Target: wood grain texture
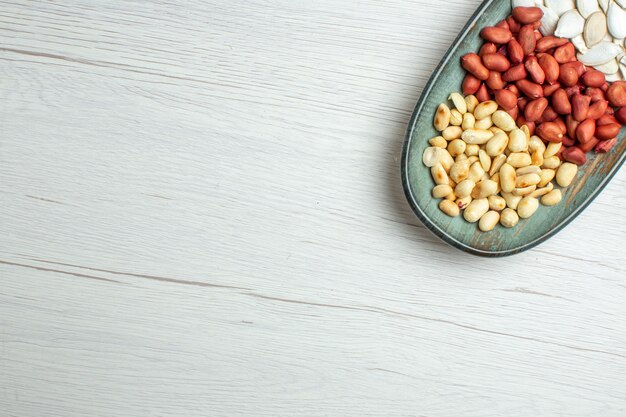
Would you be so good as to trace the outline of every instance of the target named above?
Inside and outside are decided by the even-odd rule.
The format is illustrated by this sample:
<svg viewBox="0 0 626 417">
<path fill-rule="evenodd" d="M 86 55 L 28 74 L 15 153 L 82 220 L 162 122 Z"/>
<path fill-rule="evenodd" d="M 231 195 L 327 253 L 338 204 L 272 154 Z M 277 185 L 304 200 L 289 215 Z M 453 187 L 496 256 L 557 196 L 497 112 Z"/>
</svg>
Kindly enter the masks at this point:
<svg viewBox="0 0 626 417">
<path fill-rule="evenodd" d="M 624 222 L 626 175 L 622 169 L 598 199 L 564 231 L 532 251 L 504 259 L 480 259 L 439 243 L 413 216 L 402 193 L 398 161 L 406 123 L 428 76 L 479 1 L 342 0 L 298 1 L 154 1 L 60 2 L 0 1 L 0 282 L 0 416 L 383 416 L 623 416 L 626 411 L 626 356 Z"/>
</svg>

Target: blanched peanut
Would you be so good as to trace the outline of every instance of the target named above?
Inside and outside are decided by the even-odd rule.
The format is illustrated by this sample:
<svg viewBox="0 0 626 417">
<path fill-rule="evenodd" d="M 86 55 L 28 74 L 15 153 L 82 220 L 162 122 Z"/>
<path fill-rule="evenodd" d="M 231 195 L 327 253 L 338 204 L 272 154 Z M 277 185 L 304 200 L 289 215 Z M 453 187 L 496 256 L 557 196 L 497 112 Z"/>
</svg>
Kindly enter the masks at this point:
<svg viewBox="0 0 626 417">
<path fill-rule="evenodd" d="M 463 180 L 468 176 L 470 164 L 468 160 L 466 159 L 454 163 L 450 170 L 450 178 L 458 183 Z M 466 156 L 462 154 L 458 156 Z"/>
<path fill-rule="evenodd" d="M 530 137 L 529 144 L 529 150 L 530 152 L 534 152 L 535 150 L 539 150 L 543 155 L 544 151 L 545 153 L 546 147 L 542 140 L 538 136 L 534 135 Z"/>
<path fill-rule="evenodd" d="M 432 167 L 438 163 L 440 158 L 440 156 L 437 151 L 437 147 L 427 147 L 424 151 L 423 155 L 423 159 L 422 161 L 424 165 L 428 167 Z"/>
<path fill-rule="evenodd" d="M 502 196 L 505 200 L 508 207 L 515 210 L 517 207 L 520 200 L 521 202 L 522 197 L 520 196 L 516 196 L 511 193 L 501 192 Z"/>
<path fill-rule="evenodd" d="M 558 168 L 561 163 L 561 161 L 559 157 L 555 155 L 544 159 L 543 162 L 542 166 L 543 168 L 554 169 Z"/>
<path fill-rule="evenodd" d="M 503 131 L 503 130 L 496 126 L 493 126 L 488 129 L 489 130 L 494 134 L 494 135 L 498 133 L 507 133 Z"/>
<path fill-rule="evenodd" d="M 469 195 L 465 197 L 460 197 L 456 199 L 456 203 L 459 208 L 461 209 L 465 209 L 472 201 L 471 195 L 470 197 Z"/>
<path fill-rule="evenodd" d="M 465 153 L 468 157 L 471 156 L 479 155 L 480 146 L 478 145 L 466 145 L 466 148 Z"/>
<path fill-rule="evenodd" d="M 474 112 L 476 107 L 479 103 L 477 98 L 473 95 L 469 95 L 465 97 L 465 99 L 467 111 L 472 113 Z"/>
<path fill-rule="evenodd" d="M 480 182 L 475 186 L 471 194 L 472 198 L 477 199 L 487 198 L 488 197 L 495 194 L 497 190 L 497 183 L 488 179 Z"/>
<path fill-rule="evenodd" d="M 562 146 L 562 142 L 549 142 L 547 146 L 545 151 L 543 155 L 545 159 L 549 158 L 557 154 L 560 149 Z"/>
<path fill-rule="evenodd" d="M 444 138 L 444 143 L 448 144 L 448 145 L 447 149 L 451 156 L 455 157 L 464 153 L 467 145 L 463 140 L 459 139 L 455 139 L 449 142 L 449 145 Z"/>
<path fill-rule="evenodd" d="M 442 132 L 441 136 L 442 136 L 448 141 L 452 141 L 450 140 L 461 138 L 463 131 L 461 127 L 459 126 L 447 126 Z"/>
<path fill-rule="evenodd" d="M 513 153 L 512 151 L 507 158 L 507 163 L 515 168 L 519 168 L 527 166 L 531 164 L 531 157 L 527 153 L 521 152 Z"/>
<path fill-rule="evenodd" d="M 471 165 L 476 162 L 480 160 L 479 159 L 478 156 L 474 155 L 470 156 L 468 158 L 469 162 L 470 160 L 470 165 Z"/>
<path fill-rule="evenodd" d="M 556 189 L 551 191 L 545 195 L 541 198 L 541 203 L 544 205 L 548 206 L 552 206 L 558 204 L 562 199 L 562 193 L 560 189 Z"/>
<path fill-rule="evenodd" d="M 529 140 L 531 135 L 530 136 L 530 131 L 527 125 L 525 124 L 521 126 L 520 130 L 522 130 L 522 132 L 526 134 L 527 140 L 527 141 Z"/>
<path fill-rule="evenodd" d="M 493 195 L 488 197 L 489 207 L 492 210 L 498 211 L 502 211 L 506 206 L 506 202 L 503 197 L 495 195 Z"/>
<path fill-rule="evenodd" d="M 537 185 L 541 180 L 540 176 L 538 174 L 532 173 L 531 174 L 527 174 L 519 176 L 517 176 L 515 184 L 516 188 L 522 188 L 530 186 Z"/>
<path fill-rule="evenodd" d="M 440 210 L 450 217 L 455 217 L 459 215 L 460 214 L 460 210 L 457 204 L 453 201 L 445 199 L 440 202 L 439 205 Z"/>
<path fill-rule="evenodd" d="M 488 117 L 492 115 L 498 108 L 498 104 L 496 102 L 491 100 L 488 100 L 481 103 L 476 106 L 473 113 L 477 120 L 483 119 Z"/>
<path fill-rule="evenodd" d="M 516 129 L 516 123 L 512 116 L 506 112 L 502 110 L 498 110 L 493 113 L 492 118 L 494 124 L 506 132 L 513 131 L 511 130 Z"/>
<path fill-rule="evenodd" d="M 476 184 L 474 181 L 467 179 L 464 180 L 458 183 L 454 189 L 454 194 L 459 197 L 465 197 L 470 196 Z"/>
<path fill-rule="evenodd" d="M 462 127 L 464 131 L 465 130 L 470 129 L 475 127 L 475 124 L 476 120 L 473 114 L 468 112 L 463 115 Z"/>
<path fill-rule="evenodd" d="M 491 175 L 498 172 L 506 161 L 507 157 L 506 155 L 499 155 L 492 159 L 492 163 L 491 168 L 488 173 Z"/>
<path fill-rule="evenodd" d="M 493 120 L 489 117 L 485 118 L 476 120 L 474 127 L 474 128 L 479 129 L 486 130 L 493 126 Z"/>
<path fill-rule="evenodd" d="M 493 230 L 498 223 L 500 219 L 500 214 L 496 211 L 491 210 L 486 213 L 480 218 L 479 225 L 479 229 L 484 232 Z"/>
<path fill-rule="evenodd" d="M 457 93 L 451 93 L 448 99 L 452 101 L 455 107 L 461 114 L 465 114 L 467 111 L 467 104 L 464 97 L 461 94 Z"/>
<path fill-rule="evenodd" d="M 500 180 L 499 173 L 496 173 L 489 177 L 490 180 L 495 182 L 497 185 L 497 189 L 496 194 L 499 194 L 501 191 Z M 484 175 L 487 176 L 488 176 L 488 174 Z"/>
<path fill-rule="evenodd" d="M 459 162 L 465 160 L 467 160 L 469 157 L 467 155 L 463 154 L 460 154 L 455 157 L 455 162 Z"/>
<path fill-rule="evenodd" d="M 517 225 L 519 221 L 519 217 L 517 213 L 514 209 L 510 208 L 507 208 L 502 211 L 500 218 L 500 222 L 503 226 L 507 228 L 511 228 Z"/>
<path fill-rule="evenodd" d="M 520 218 L 528 218 L 532 216 L 536 211 L 539 205 L 539 201 L 534 197 L 526 196 L 520 201 L 517 208 L 517 212 Z"/>
<path fill-rule="evenodd" d="M 461 137 L 466 143 L 471 144 L 476 144 L 481 145 L 486 143 L 493 137 L 493 133 L 488 130 L 474 129 L 469 129 L 462 132 Z"/>
<path fill-rule="evenodd" d="M 531 158 L 531 164 L 535 166 L 542 166 L 544 162 L 544 159 L 543 154 L 539 149 L 532 151 Z"/>
<path fill-rule="evenodd" d="M 438 148 L 434 149 L 438 149 L 439 159 L 439 161 L 442 165 L 447 173 L 450 171 L 451 167 L 454 163 L 454 158 L 448 153 L 446 149 Z"/>
<path fill-rule="evenodd" d="M 432 196 L 435 198 L 441 198 L 445 197 L 453 192 L 452 187 L 449 185 L 445 184 L 441 184 L 435 186 L 432 191 Z"/>
<path fill-rule="evenodd" d="M 528 174 L 539 174 L 541 170 L 541 168 L 533 165 L 525 167 L 516 169 L 516 173 L 519 177 L 520 176 Z"/>
<path fill-rule="evenodd" d="M 491 166 L 491 159 L 487 152 L 481 149 L 478 153 L 479 160 L 484 171 L 488 172 Z"/>
<path fill-rule="evenodd" d="M 515 187 L 516 183 L 516 173 L 514 168 L 510 164 L 506 163 L 501 166 L 499 173 L 500 179 L 500 186 L 503 192 L 509 193 L 513 191 Z"/>
<path fill-rule="evenodd" d="M 526 196 L 530 194 L 536 190 L 536 184 L 531 186 L 520 188 L 516 188 L 512 191 L 513 195 L 522 196 Z"/>
<path fill-rule="evenodd" d="M 489 156 L 494 157 L 499 155 L 503 153 L 506 148 L 508 144 L 509 139 L 506 133 L 496 133 L 487 143 L 485 148 L 486 152 Z"/>
<path fill-rule="evenodd" d="M 448 143 L 442 136 L 437 136 L 432 138 L 428 141 L 431 146 L 442 148 L 447 148 L 445 147 L 449 144 Z"/>
<path fill-rule="evenodd" d="M 462 123 L 463 119 L 463 115 L 456 109 L 452 109 L 451 112 L 450 125 L 456 126 L 460 126 Z"/>
<path fill-rule="evenodd" d="M 527 135 L 520 129 L 513 129 L 509 134 L 508 149 L 512 152 L 524 152 L 528 150 L 528 146 L 529 142 Z"/>
<path fill-rule="evenodd" d="M 431 168 L 431 174 L 436 184 L 443 184 L 448 185 L 449 181 L 449 180 L 448 176 L 442 165 L 438 162 L 436 165 Z"/>
<path fill-rule="evenodd" d="M 475 182 L 477 182 L 481 180 L 485 173 L 480 162 L 474 162 L 470 167 L 470 169 L 467 178 Z"/>
<path fill-rule="evenodd" d="M 554 189 L 554 186 L 551 182 L 547 184 L 547 186 L 540 188 L 538 188 L 530 194 L 529 195 L 533 197 L 538 198 L 549 193 L 550 192 Z"/>
<path fill-rule="evenodd" d="M 444 197 L 446 200 L 455 201 L 457 197 L 456 196 L 454 193 L 451 193 Z"/>
<path fill-rule="evenodd" d="M 555 176 L 555 170 L 551 169 L 541 169 L 540 173 L 539 174 L 541 178 L 541 180 L 539 184 L 538 185 L 539 187 L 543 187 L 550 183 Z"/>
<path fill-rule="evenodd" d="M 442 131 L 448 127 L 450 120 L 451 115 L 449 107 L 443 103 L 438 106 L 433 123 L 436 130 Z"/>
<path fill-rule="evenodd" d="M 557 182 L 561 187 L 565 187 L 569 186 L 572 182 L 577 173 L 578 169 L 578 165 L 568 162 L 566 162 L 561 165 L 556 173 L 556 178 Z"/>
<path fill-rule="evenodd" d="M 473 223 L 477 222 L 489 209 L 488 199 L 484 198 L 472 200 L 470 204 L 465 208 L 463 216 L 467 222 Z"/>
</svg>

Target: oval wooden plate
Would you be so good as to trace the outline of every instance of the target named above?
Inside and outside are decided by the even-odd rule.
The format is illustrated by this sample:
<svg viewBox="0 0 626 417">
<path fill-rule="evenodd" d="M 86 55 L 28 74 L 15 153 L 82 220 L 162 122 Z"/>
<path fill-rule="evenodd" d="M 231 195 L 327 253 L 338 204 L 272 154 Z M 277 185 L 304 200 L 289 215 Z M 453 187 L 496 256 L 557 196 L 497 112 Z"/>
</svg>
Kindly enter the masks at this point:
<svg viewBox="0 0 626 417">
<path fill-rule="evenodd" d="M 626 141 L 623 137 L 626 129 L 622 128 L 617 145 L 607 154 L 588 153 L 588 162 L 580 168 L 577 177 L 569 187 L 563 189 L 563 200 L 558 205 L 551 207 L 540 206 L 535 215 L 528 219 L 520 221 L 516 227 L 507 229 L 499 225 L 492 231 L 487 233 L 479 231 L 477 225 L 468 223 L 461 216 L 450 218 L 438 209 L 439 200 L 431 197 L 431 191 L 435 184 L 431 177 L 429 169 L 422 164 L 422 155 L 425 148 L 429 146 L 428 139 L 438 135 L 432 123 L 436 108 L 441 102 L 446 102 L 450 92 L 461 91 L 461 83 L 465 73 L 460 64 L 461 55 L 472 51 L 477 52 L 482 42 L 478 34 L 482 27 L 494 25 L 511 13 L 510 0 L 486 0 L 480 6 L 463 29 L 429 79 L 416 106 L 409 124 L 403 148 L 402 163 L 402 180 L 405 193 L 413 210 L 425 226 L 446 242 L 460 249 L 476 255 L 492 257 L 508 256 L 531 248 L 552 236 L 574 219 L 600 192 L 622 165 L 626 156 Z"/>
</svg>

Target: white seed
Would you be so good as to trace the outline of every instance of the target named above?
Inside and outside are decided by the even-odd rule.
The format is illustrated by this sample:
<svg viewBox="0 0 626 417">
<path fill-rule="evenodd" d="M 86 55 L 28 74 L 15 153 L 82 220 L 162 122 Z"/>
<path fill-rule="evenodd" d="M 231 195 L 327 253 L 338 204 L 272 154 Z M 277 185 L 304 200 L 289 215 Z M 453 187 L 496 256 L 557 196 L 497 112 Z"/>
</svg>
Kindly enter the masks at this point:
<svg viewBox="0 0 626 417">
<path fill-rule="evenodd" d="M 556 172 L 552 169 L 542 169 L 539 173 L 541 180 L 539 184 L 538 185 L 539 187 L 543 187 L 550 183 L 555 176 Z"/>
<path fill-rule="evenodd" d="M 470 162 L 466 159 L 464 160 L 458 161 L 453 164 L 450 170 L 450 178 L 457 183 L 467 178 L 469 172 Z"/>
<path fill-rule="evenodd" d="M 535 5 L 535 0 L 512 0 L 512 7 L 531 7 Z"/>
<path fill-rule="evenodd" d="M 487 179 L 477 183 L 473 190 L 471 194 L 472 198 L 477 199 L 487 198 L 488 197 L 495 194 L 497 191 L 497 183 L 488 179 Z"/>
<path fill-rule="evenodd" d="M 570 39 L 571 43 L 575 46 L 576 50 L 581 53 L 584 53 L 589 50 L 584 40 L 584 38 L 582 34 L 581 34 Z"/>
<path fill-rule="evenodd" d="M 486 118 L 478 120 L 477 119 L 474 125 L 474 129 L 479 129 L 486 130 L 492 127 L 493 125 L 493 121 L 491 117 L 486 117 Z"/>
<path fill-rule="evenodd" d="M 544 159 L 543 162 L 542 166 L 543 168 L 554 169 L 558 168 L 561 163 L 561 161 L 559 157 L 555 155 Z"/>
<path fill-rule="evenodd" d="M 544 0 L 545 6 L 551 9 L 559 16 L 560 16 L 567 11 L 575 8 L 574 1 L 572 0 Z"/>
<path fill-rule="evenodd" d="M 465 99 L 461 94 L 454 92 L 456 93 L 451 93 L 448 99 L 452 101 L 455 107 L 461 114 L 465 114 L 467 111 L 467 105 L 465 101 Z"/>
<path fill-rule="evenodd" d="M 473 95 L 469 95 L 465 97 L 466 107 L 468 112 L 473 113 L 476 107 L 479 103 L 477 98 Z"/>
<path fill-rule="evenodd" d="M 626 10 L 625 10 L 612 1 L 608 8 L 607 16 L 607 21 L 608 29 L 612 36 L 618 39 L 626 38 Z"/>
<path fill-rule="evenodd" d="M 500 196 L 494 195 L 488 197 L 489 207 L 491 210 L 502 211 L 506 206 L 506 202 L 504 198 Z"/>
<path fill-rule="evenodd" d="M 507 159 L 507 163 L 515 168 L 519 168 L 524 167 L 530 165 L 532 161 L 530 155 L 526 153 L 522 152 L 518 152 L 514 153 L 510 153 Z"/>
<path fill-rule="evenodd" d="M 526 196 L 520 201 L 517 208 L 517 212 L 520 218 L 528 218 L 532 216 L 536 211 L 539 205 L 539 201 L 534 197 Z"/>
<path fill-rule="evenodd" d="M 483 177 L 485 173 L 480 162 L 475 162 L 471 164 L 467 178 L 475 182 L 476 183 L 480 181 Z"/>
<path fill-rule="evenodd" d="M 602 72 L 606 75 L 616 74 L 619 70 L 619 65 L 617 61 L 617 59 L 613 59 L 603 64 L 602 64 L 594 66 L 594 69 L 598 69 L 597 70 Z"/>
<path fill-rule="evenodd" d="M 552 183 L 548 183 L 547 187 L 537 188 L 536 190 L 529 194 L 532 197 L 538 198 L 550 192 L 554 189 L 554 185 Z"/>
<path fill-rule="evenodd" d="M 621 7 L 626 9 L 626 0 L 615 0 Z M 602 8 L 602 3 L 604 1 L 608 3 L 608 0 L 599 0 L 599 2 L 601 5 Z M 608 10 L 608 4 L 607 5 L 606 7 L 603 7 L 603 9 L 606 13 Z"/>
<path fill-rule="evenodd" d="M 485 119 L 490 116 L 498 109 L 498 105 L 495 101 L 487 100 L 477 105 L 474 111 L 474 115 L 477 120 Z"/>
<path fill-rule="evenodd" d="M 521 129 L 513 129 L 509 134 L 508 149 L 512 152 L 524 152 L 528 150 L 529 139 L 525 132 Z M 526 125 L 522 126 L 525 127 Z"/>
<path fill-rule="evenodd" d="M 515 210 L 517 208 L 519 201 L 521 201 L 522 197 L 514 195 L 511 193 L 502 192 L 501 194 L 504 199 L 505 199 L 507 206 L 508 207 Z"/>
<path fill-rule="evenodd" d="M 572 182 L 577 173 L 578 169 L 577 165 L 572 163 L 566 162 L 561 165 L 556 173 L 556 181 L 561 187 L 565 187 L 569 186 Z"/>
<path fill-rule="evenodd" d="M 517 176 L 515 184 L 516 188 L 523 188 L 535 185 L 536 186 L 541 180 L 540 176 L 538 174 L 532 173 L 531 174 L 527 174 L 519 176 Z"/>
<path fill-rule="evenodd" d="M 560 189 L 555 189 L 544 195 L 541 199 L 541 203 L 544 205 L 548 206 L 552 206 L 558 204 L 562 199 L 562 193 Z"/>
<path fill-rule="evenodd" d="M 448 143 L 442 136 L 437 136 L 432 138 L 428 141 L 431 146 L 442 148 L 447 148 L 445 147 L 449 144 Z"/>
<path fill-rule="evenodd" d="M 436 184 L 449 184 L 449 179 L 447 174 L 441 163 L 437 163 L 436 165 L 431 168 L 431 174 Z"/>
<path fill-rule="evenodd" d="M 485 149 L 487 154 L 492 157 L 498 156 L 503 153 L 506 148 L 508 144 L 509 139 L 506 133 L 497 133 L 490 139 L 486 145 Z"/>
<path fill-rule="evenodd" d="M 604 12 L 606 14 L 608 10 L 609 2 L 612 0 L 598 0 L 598 3 L 603 13 Z M 626 3 L 626 1 L 624 0 L 618 0 L 618 5 L 620 1 L 624 1 L 625 5 Z M 623 5 L 622 7 L 624 7 Z"/>
<path fill-rule="evenodd" d="M 520 188 L 515 188 L 512 192 L 512 194 L 519 196 L 526 196 L 530 194 L 536 190 L 536 184 L 531 186 Z"/>
<path fill-rule="evenodd" d="M 577 54 L 577 58 L 585 65 L 590 66 L 595 66 L 604 64 L 615 58 L 620 54 L 623 53 L 623 48 L 613 42 L 603 41 L 591 47 L 591 48 L 584 53 Z"/>
<path fill-rule="evenodd" d="M 433 123 L 435 130 L 442 131 L 448 127 L 450 120 L 451 115 L 449 107 L 446 104 L 442 103 L 438 106 Z"/>
<path fill-rule="evenodd" d="M 546 147 L 542 140 L 538 136 L 534 135 L 530 137 L 529 144 L 529 151 L 531 152 L 538 151 L 542 154 L 546 151 Z"/>
<path fill-rule="evenodd" d="M 507 157 L 506 155 L 499 155 L 492 159 L 492 163 L 491 168 L 489 171 L 489 174 L 492 175 L 498 172 L 506 161 Z"/>
<path fill-rule="evenodd" d="M 516 174 L 517 176 L 521 176 L 529 174 L 539 174 L 541 170 L 539 167 L 530 165 L 532 166 L 530 166 L 525 167 L 516 169 Z"/>
<path fill-rule="evenodd" d="M 582 33 L 584 28 L 585 20 L 577 10 L 569 10 L 563 14 L 560 18 L 555 31 L 554 35 L 558 37 L 571 38 L 578 35 Z"/>
<path fill-rule="evenodd" d="M 459 208 L 459 209 L 463 210 L 467 208 L 467 207 L 472 201 L 472 200 L 471 196 L 467 196 L 465 197 L 461 197 L 456 199 L 456 203 Z"/>
<path fill-rule="evenodd" d="M 475 156 L 479 155 L 480 147 L 479 145 L 474 144 L 472 145 L 466 145 L 465 154 L 468 156 Z"/>
<path fill-rule="evenodd" d="M 452 109 L 451 112 L 450 124 L 455 126 L 459 126 L 462 124 L 463 116 L 457 109 Z"/>
<path fill-rule="evenodd" d="M 476 185 L 474 181 L 467 179 L 464 180 L 458 183 L 454 189 L 454 193 L 456 196 L 461 198 L 466 197 L 471 195 L 472 191 Z"/>
<path fill-rule="evenodd" d="M 506 163 L 502 165 L 499 171 L 500 182 L 500 186 L 503 192 L 507 192 L 508 193 L 513 191 L 515 187 L 516 181 L 516 173 L 514 168 L 510 164 Z"/>
<path fill-rule="evenodd" d="M 440 201 L 439 206 L 440 210 L 450 217 L 455 217 L 459 215 L 460 214 L 460 210 L 457 204 L 453 201 L 447 199 Z"/>
<path fill-rule="evenodd" d="M 488 172 L 491 166 L 491 159 L 489 155 L 488 155 L 486 151 L 481 149 L 478 153 L 479 160 L 484 171 Z"/>
<path fill-rule="evenodd" d="M 474 129 L 470 129 L 463 131 L 461 137 L 466 143 L 471 144 L 476 144 L 481 145 L 486 143 L 493 137 L 493 133 L 488 130 Z"/>
<path fill-rule="evenodd" d="M 471 223 L 475 223 L 489 210 L 489 206 L 487 198 L 473 199 L 466 208 L 463 214 L 465 220 Z"/>
<path fill-rule="evenodd" d="M 500 215 L 497 211 L 489 211 L 482 216 L 479 221 L 479 229 L 484 232 L 492 231 L 498 223 L 500 219 Z"/>
<path fill-rule="evenodd" d="M 591 14 L 587 19 L 584 26 L 583 37 L 586 46 L 590 47 L 602 41 L 607 33 L 607 22 L 605 14 L 601 11 L 598 11 Z"/>
<path fill-rule="evenodd" d="M 511 228 L 517 225 L 519 221 L 519 217 L 517 213 L 514 209 L 510 208 L 507 208 L 502 211 L 500 218 L 500 222 L 503 226 L 507 228 Z"/>
<path fill-rule="evenodd" d="M 463 115 L 462 127 L 464 131 L 475 127 L 475 122 L 476 122 L 475 118 L 473 114 L 469 112 L 468 112 Z"/>
<path fill-rule="evenodd" d="M 543 15 L 541 19 L 541 26 L 539 30 L 543 36 L 553 35 L 555 31 L 559 21 L 559 16 L 550 8 L 539 5 L 538 7 L 543 11 Z"/>
<path fill-rule="evenodd" d="M 449 141 L 460 138 L 463 133 L 463 129 L 459 126 L 448 126 L 442 131 L 442 135 L 445 139 Z"/>
<path fill-rule="evenodd" d="M 599 9 L 598 0 L 576 0 L 576 7 L 583 18 L 586 18 Z"/>
<path fill-rule="evenodd" d="M 550 142 L 547 146 L 545 151 L 543 155 L 544 158 L 548 158 L 553 156 L 556 155 L 562 146 L 562 142 Z"/>
<path fill-rule="evenodd" d="M 432 191 L 432 196 L 435 198 L 441 198 L 445 197 L 453 192 L 452 187 L 449 185 L 445 184 L 441 184 L 435 186 Z"/>
<path fill-rule="evenodd" d="M 451 141 L 450 141 L 448 145 L 447 149 L 451 156 L 455 157 L 464 153 L 467 145 L 466 144 L 463 140 L 459 139 L 455 139 Z"/>
<path fill-rule="evenodd" d="M 498 110 L 493 113 L 492 118 L 494 124 L 498 127 L 507 132 L 511 131 L 516 128 L 516 123 L 512 116 L 506 112 L 502 110 Z"/>
</svg>

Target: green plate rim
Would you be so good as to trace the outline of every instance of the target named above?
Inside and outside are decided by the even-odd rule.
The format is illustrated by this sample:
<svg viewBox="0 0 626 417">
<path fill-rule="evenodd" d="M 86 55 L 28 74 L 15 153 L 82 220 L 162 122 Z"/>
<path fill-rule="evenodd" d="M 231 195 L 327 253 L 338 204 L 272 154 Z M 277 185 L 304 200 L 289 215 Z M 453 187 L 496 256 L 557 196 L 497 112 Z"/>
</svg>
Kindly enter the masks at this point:
<svg viewBox="0 0 626 417">
<path fill-rule="evenodd" d="M 486 257 L 501 257 L 510 256 L 530 249 L 543 242 L 560 231 L 579 215 L 597 196 L 614 176 L 626 159 L 626 153 L 622 153 L 617 161 L 595 190 L 582 202 L 556 227 L 532 241 L 511 249 L 499 251 L 488 251 L 470 246 L 458 240 L 432 222 L 419 206 L 409 184 L 408 175 L 409 150 L 416 122 L 419 117 L 426 99 L 438 79 L 441 72 L 470 29 L 483 14 L 492 3 L 503 0 L 484 0 L 470 18 L 446 52 L 444 56 L 434 69 L 419 98 L 409 121 L 402 149 L 401 164 L 401 176 L 404 193 L 413 211 L 423 224 L 433 233 L 445 242 L 459 249 L 474 255 Z"/>
</svg>

